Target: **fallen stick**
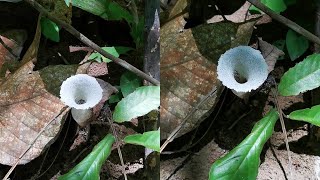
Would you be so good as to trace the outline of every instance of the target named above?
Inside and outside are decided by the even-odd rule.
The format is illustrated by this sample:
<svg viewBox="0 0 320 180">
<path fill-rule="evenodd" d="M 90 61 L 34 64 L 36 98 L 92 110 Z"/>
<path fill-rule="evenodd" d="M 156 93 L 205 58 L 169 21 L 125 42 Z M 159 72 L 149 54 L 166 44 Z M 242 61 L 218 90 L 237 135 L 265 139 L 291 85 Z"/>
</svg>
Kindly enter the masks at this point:
<svg viewBox="0 0 320 180">
<path fill-rule="evenodd" d="M 246 0 L 249 2 L 253 5 L 257 7 L 259 9 L 264 12 L 271 17 L 271 18 L 276 20 L 290 28 L 300 34 L 304 36 L 309 40 L 319 45 L 320 45 L 320 38 L 311 33 L 305 29 L 294 22 L 281 15 L 276 13 L 266 6 L 259 1 L 261 0 Z"/>
<path fill-rule="evenodd" d="M 155 85 L 159 86 L 160 82 L 157 80 L 138 69 L 125 61 L 121 59 L 116 57 L 105 51 L 100 47 L 88 38 L 73 27 L 65 22 L 51 15 L 47 10 L 34 0 L 23 0 L 28 3 L 43 15 L 62 27 L 81 41 L 105 57 L 112 60 L 114 62 L 118 64 L 128 70 L 134 73 L 140 77 L 150 82 Z"/>
</svg>

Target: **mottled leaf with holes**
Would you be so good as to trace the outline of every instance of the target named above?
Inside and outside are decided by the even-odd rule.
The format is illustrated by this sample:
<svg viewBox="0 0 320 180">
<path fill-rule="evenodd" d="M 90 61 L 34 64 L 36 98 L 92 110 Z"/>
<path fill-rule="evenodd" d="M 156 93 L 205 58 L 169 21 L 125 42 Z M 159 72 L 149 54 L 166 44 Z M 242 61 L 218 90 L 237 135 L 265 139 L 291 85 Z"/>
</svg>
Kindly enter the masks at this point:
<svg viewBox="0 0 320 180">
<path fill-rule="evenodd" d="M 251 36 L 255 20 L 249 21 L 245 23 L 239 24 L 228 22 L 223 22 L 211 24 L 204 24 L 191 29 L 183 29 L 185 23 L 184 18 L 180 16 L 164 25 L 161 29 L 161 44 L 160 48 L 161 54 L 161 109 L 160 113 L 161 139 L 167 138 L 170 132 L 178 126 L 184 119 L 201 101 L 205 97 L 214 89 L 216 90 L 212 97 L 206 100 L 191 117 L 181 131 L 180 135 L 184 134 L 190 131 L 200 123 L 204 118 L 213 108 L 218 100 L 223 88 L 222 84 L 218 81 L 216 72 L 217 62 L 221 54 L 230 48 L 240 45 L 247 45 Z"/>
<path fill-rule="evenodd" d="M 17 158 L 26 150 L 44 126 L 59 114 L 64 105 L 59 98 L 49 93 L 45 88 L 45 86 L 38 72 L 32 70 L 34 66 L 31 60 L 20 68 L 0 85 L 0 164 L 12 165 L 16 162 Z M 19 164 L 24 164 L 40 155 L 45 146 L 51 141 L 52 141 L 59 131 L 62 122 L 63 112 L 40 136 L 29 151 L 25 155 L 21 160 Z"/>
</svg>

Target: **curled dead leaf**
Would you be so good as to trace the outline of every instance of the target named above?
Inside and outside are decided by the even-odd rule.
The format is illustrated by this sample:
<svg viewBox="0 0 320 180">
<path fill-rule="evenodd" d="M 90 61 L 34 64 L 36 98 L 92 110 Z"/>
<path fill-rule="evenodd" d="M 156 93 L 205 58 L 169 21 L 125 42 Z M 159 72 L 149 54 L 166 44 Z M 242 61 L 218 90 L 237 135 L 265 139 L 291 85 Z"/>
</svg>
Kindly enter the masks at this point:
<svg viewBox="0 0 320 180">
<path fill-rule="evenodd" d="M 264 57 L 266 62 L 268 66 L 268 72 L 270 73 L 274 68 L 278 58 L 281 56 L 285 55 L 286 54 L 275 46 L 267 42 L 262 40 L 262 38 L 258 38 L 259 43 L 259 47 L 263 56 Z"/>
</svg>

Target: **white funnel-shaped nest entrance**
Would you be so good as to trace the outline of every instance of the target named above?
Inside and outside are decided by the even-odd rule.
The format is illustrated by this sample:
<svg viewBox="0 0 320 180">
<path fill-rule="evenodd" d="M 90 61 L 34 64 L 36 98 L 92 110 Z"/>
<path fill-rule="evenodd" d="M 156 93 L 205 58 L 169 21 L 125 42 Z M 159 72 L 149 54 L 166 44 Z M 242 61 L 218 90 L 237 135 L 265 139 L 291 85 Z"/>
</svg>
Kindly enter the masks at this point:
<svg viewBox="0 0 320 180">
<path fill-rule="evenodd" d="M 249 92 L 256 89 L 263 84 L 263 82 L 267 79 L 268 73 L 268 67 L 260 51 L 254 49 L 249 46 L 238 46 L 227 51 L 221 56 L 218 62 L 217 72 L 218 78 L 222 83 L 225 86 L 237 92 Z"/>
<path fill-rule="evenodd" d="M 102 93 L 103 91 L 99 84 L 95 78 L 85 74 L 79 74 L 72 76 L 65 80 L 62 84 L 60 91 L 60 95 L 61 99 L 64 103 L 70 107 L 77 109 L 89 109 L 93 107 L 97 104 L 99 103 L 102 98 Z"/>
</svg>

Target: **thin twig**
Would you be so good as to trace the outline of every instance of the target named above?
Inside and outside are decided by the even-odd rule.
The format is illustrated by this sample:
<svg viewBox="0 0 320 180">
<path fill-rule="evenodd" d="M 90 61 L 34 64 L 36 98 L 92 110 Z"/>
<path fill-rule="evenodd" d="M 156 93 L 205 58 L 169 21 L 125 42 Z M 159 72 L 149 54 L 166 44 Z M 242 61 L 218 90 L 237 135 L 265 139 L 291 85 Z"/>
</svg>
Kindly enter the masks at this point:
<svg viewBox="0 0 320 180">
<path fill-rule="evenodd" d="M 61 144 L 58 151 L 55 156 L 53 160 L 51 160 L 51 163 L 47 169 L 41 173 L 42 168 L 44 163 L 43 163 L 42 164 L 37 174 L 36 179 L 38 179 L 44 175 L 52 166 L 57 158 L 63 146 L 68 135 L 70 124 L 72 120 L 70 119 L 72 118 L 70 118 L 68 123 L 67 130 L 66 129 L 65 135 Z M 43 161 L 44 162 L 45 158 L 46 159 L 46 155 Z M 72 116 L 68 116 L 70 117 Z M 49 153 L 49 150 L 48 151 Z"/>
<path fill-rule="evenodd" d="M 93 49 L 89 47 L 85 47 L 73 46 L 69 46 L 69 52 L 74 52 L 81 51 L 92 52 L 93 50 Z"/>
<path fill-rule="evenodd" d="M 269 8 L 263 4 L 258 0 L 246 0 L 255 6 L 259 9 L 267 14 L 272 18 L 276 20 L 290 28 L 300 34 L 304 36 L 311 41 L 320 45 L 320 38 L 311 33 L 305 29 L 294 22 L 281 15 L 276 13 Z"/>
<path fill-rule="evenodd" d="M 237 121 L 236 119 L 232 124 L 228 129 L 228 130 L 232 130 L 235 125 L 242 119 L 250 113 L 251 113 L 253 109 L 251 109 L 247 112 L 246 112 L 243 114 L 238 118 L 237 117 Z"/>
<path fill-rule="evenodd" d="M 57 18 L 50 14 L 47 10 L 34 0 L 23 0 L 28 3 L 34 8 L 38 11 L 43 14 L 43 15 L 62 27 L 66 30 L 71 34 L 90 47 L 105 57 L 120 65 L 126 69 L 134 73 L 140 77 L 150 82 L 155 85 L 160 85 L 160 82 L 152 77 L 151 77 L 135 67 L 123 60 L 114 56 L 109 53 L 105 51 L 100 47 L 88 38 L 73 27 L 67 23 Z"/>
<path fill-rule="evenodd" d="M 36 141 L 47 128 L 50 124 L 56 120 L 56 118 L 65 112 L 69 111 L 70 109 L 70 107 L 66 106 L 64 107 L 63 107 L 61 111 L 44 126 L 34 139 L 30 144 L 26 150 L 22 153 L 16 161 L 14 165 L 12 166 L 3 179 L 3 180 L 7 180 L 8 179 L 10 175 L 23 157 L 31 148 Z"/>
<path fill-rule="evenodd" d="M 273 95 L 275 102 L 275 104 L 279 114 L 280 124 L 281 122 L 281 127 L 285 137 L 285 143 L 287 151 L 288 159 L 289 175 L 289 177 L 291 177 L 292 163 L 291 159 L 289 143 L 286 129 L 283 117 L 283 113 L 279 103 L 278 98 L 277 85 L 275 80 L 273 77 L 273 79 L 275 86 L 275 90 L 273 91 Z"/>
<path fill-rule="evenodd" d="M 182 152 L 187 151 L 195 146 L 200 143 L 200 142 L 211 129 L 212 126 L 220 113 L 224 103 L 227 96 L 228 92 L 225 92 L 225 93 L 222 100 L 221 104 L 218 109 L 214 117 L 211 121 L 210 124 L 207 129 L 205 133 L 203 133 L 203 135 L 194 143 L 193 143 L 189 146 L 176 151 L 163 151 L 162 154 L 170 154 Z"/>
<path fill-rule="evenodd" d="M 112 116 L 109 116 L 112 114 L 110 108 L 108 107 L 105 108 L 107 109 L 103 111 L 106 111 L 106 119 L 107 117 L 109 124 L 110 122 L 110 128 L 111 126 L 112 133 L 115 137 L 115 142 L 118 152 L 118 153 L 122 167 L 122 170 L 125 180 L 127 180 L 127 176 L 125 170 L 125 166 L 121 150 L 118 136 L 117 137 L 117 133 L 114 127 Z"/>
<path fill-rule="evenodd" d="M 202 105 L 212 96 L 213 96 L 216 91 L 216 88 L 213 88 L 210 93 L 197 104 L 197 106 L 192 109 L 180 124 L 174 129 L 166 140 L 163 144 L 160 149 L 160 153 L 164 150 L 167 145 L 174 139 L 185 125 L 186 123 L 199 108 Z"/>
</svg>

